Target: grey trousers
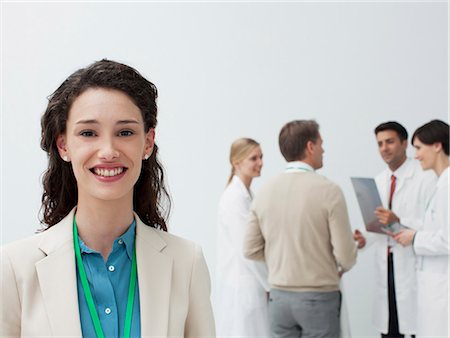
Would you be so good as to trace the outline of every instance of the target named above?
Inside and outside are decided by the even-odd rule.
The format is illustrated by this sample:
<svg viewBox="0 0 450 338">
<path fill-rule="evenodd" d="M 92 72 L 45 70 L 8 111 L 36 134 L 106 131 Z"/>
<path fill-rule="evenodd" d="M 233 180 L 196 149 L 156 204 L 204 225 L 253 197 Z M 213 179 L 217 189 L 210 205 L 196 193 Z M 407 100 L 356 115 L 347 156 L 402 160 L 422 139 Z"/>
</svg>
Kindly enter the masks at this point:
<svg viewBox="0 0 450 338">
<path fill-rule="evenodd" d="M 340 317 L 341 295 L 340 291 L 326 292 L 293 292 L 276 289 L 271 289 L 269 301 L 269 315 L 271 336 L 274 338 L 294 338 L 298 337 L 307 338 L 336 338 L 340 337 Z"/>
</svg>

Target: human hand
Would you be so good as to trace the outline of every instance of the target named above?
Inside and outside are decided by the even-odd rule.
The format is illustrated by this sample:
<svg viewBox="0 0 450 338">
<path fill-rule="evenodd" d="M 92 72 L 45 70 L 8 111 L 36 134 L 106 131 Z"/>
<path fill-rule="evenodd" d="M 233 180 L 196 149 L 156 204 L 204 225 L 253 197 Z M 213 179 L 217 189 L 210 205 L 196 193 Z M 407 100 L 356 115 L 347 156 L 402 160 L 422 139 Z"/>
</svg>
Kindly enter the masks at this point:
<svg viewBox="0 0 450 338">
<path fill-rule="evenodd" d="M 409 229 L 404 229 L 400 230 L 397 234 L 396 233 L 393 237 L 398 243 L 405 247 L 406 246 L 408 246 L 412 244 L 414 237 L 416 233 L 416 230 L 408 228 Z"/>
<path fill-rule="evenodd" d="M 353 238 L 357 243 L 357 248 L 359 249 L 363 248 L 366 244 L 366 240 L 364 236 L 362 234 L 357 228 L 354 232 L 353 237 Z"/>
<path fill-rule="evenodd" d="M 377 207 L 375 211 L 375 213 L 380 223 L 384 224 L 382 225 L 387 225 L 395 222 L 399 222 L 400 220 L 395 213 L 394 213 L 390 210 L 386 209 L 382 207 Z"/>
</svg>

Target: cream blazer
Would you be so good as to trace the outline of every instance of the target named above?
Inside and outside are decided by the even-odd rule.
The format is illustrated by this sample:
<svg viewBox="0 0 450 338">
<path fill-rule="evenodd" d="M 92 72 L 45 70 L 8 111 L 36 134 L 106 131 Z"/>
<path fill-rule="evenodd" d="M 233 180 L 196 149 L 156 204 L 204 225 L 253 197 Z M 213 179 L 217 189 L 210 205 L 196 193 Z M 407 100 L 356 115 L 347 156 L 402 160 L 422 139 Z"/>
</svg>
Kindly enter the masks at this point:
<svg viewBox="0 0 450 338">
<path fill-rule="evenodd" d="M 76 270 L 73 241 L 72 228 L 74 209 L 62 221 L 44 232 L 33 237 L 6 245 L 1 250 L 1 277 L 0 336 L 13 337 L 25 336 L 56 337 L 82 337 L 77 295 Z M 215 337 L 214 321 L 210 301 L 210 282 L 208 270 L 200 248 L 191 242 L 145 225 L 136 214 L 136 246 L 140 301 L 141 333 L 143 337 Z"/>
</svg>

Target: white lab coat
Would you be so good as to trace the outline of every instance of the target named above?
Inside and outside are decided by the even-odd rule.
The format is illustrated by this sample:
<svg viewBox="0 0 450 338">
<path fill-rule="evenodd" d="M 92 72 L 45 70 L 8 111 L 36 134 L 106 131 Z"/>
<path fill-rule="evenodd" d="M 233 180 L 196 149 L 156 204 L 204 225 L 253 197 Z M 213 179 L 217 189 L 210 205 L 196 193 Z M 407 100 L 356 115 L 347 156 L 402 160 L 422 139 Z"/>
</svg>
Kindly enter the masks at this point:
<svg viewBox="0 0 450 338">
<path fill-rule="evenodd" d="M 270 337 L 267 309 L 267 293 L 270 289 L 267 280 L 267 268 L 265 263 L 248 260 L 243 255 L 243 238 L 245 234 L 252 196 L 238 176 L 234 176 L 232 180 L 223 193 L 220 200 L 218 218 L 218 239 L 217 244 L 218 256 L 214 305 L 215 310 L 217 337 Z"/>
<path fill-rule="evenodd" d="M 373 243 L 375 247 L 375 270 L 373 314 L 373 322 L 376 329 L 381 333 L 387 334 L 388 328 L 389 315 L 388 302 L 387 265 L 387 249 L 388 243 L 392 248 L 394 263 L 394 277 L 396 294 L 399 330 L 401 334 L 415 334 L 417 321 L 416 306 L 416 274 L 415 270 L 416 258 L 411 246 L 403 247 L 388 236 L 382 234 L 368 233 L 368 244 Z M 436 176 L 433 171 L 423 171 L 418 162 L 408 158 L 403 165 L 394 173 L 397 177 L 396 187 L 393 198 L 392 210 L 400 219 L 400 223 L 411 228 L 421 229 L 427 201 L 430 197 L 435 186 Z M 386 209 L 388 204 L 392 172 L 387 168 L 375 178 L 382 202 Z"/>
<path fill-rule="evenodd" d="M 428 205 L 425 217 L 423 230 L 416 233 L 413 244 L 414 251 L 418 257 L 417 274 L 418 282 L 417 286 L 418 290 L 418 312 L 417 337 L 450 337 L 449 322 L 449 256 L 450 252 L 449 233 L 449 172 L 450 168 L 447 168 L 440 176 L 434 193 Z"/>
</svg>

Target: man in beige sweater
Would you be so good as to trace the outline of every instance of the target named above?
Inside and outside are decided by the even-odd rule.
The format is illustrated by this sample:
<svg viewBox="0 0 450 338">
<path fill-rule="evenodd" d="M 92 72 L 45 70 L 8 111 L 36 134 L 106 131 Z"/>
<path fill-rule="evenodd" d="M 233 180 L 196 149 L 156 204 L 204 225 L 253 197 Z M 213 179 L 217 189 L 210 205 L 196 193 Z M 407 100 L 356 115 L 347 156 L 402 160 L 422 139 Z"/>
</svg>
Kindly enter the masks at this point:
<svg viewBox="0 0 450 338">
<path fill-rule="evenodd" d="M 276 338 L 287 337 L 340 337 L 340 326 L 339 322 L 341 297 L 339 289 L 340 275 L 351 268 L 356 262 L 356 247 L 349 222 L 345 200 L 341 189 L 334 183 L 314 171 L 322 167 L 323 152 L 322 143 L 318 124 L 312 120 L 291 121 L 283 127 L 279 136 L 280 149 L 287 162 L 286 171 L 273 179 L 260 189 L 252 205 L 250 218 L 244 244 L 244 255 L 249 259 L 266 261 L 269 273 L 268 279 L 271 286 L 269 305 L 269 315 L 272 336 Z"/>
</svg>

